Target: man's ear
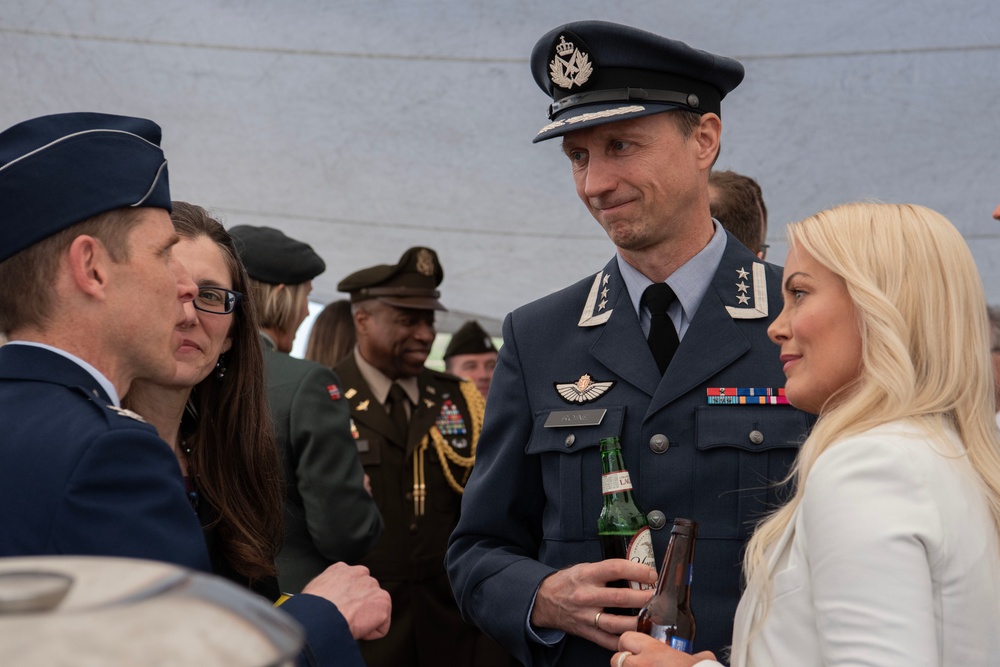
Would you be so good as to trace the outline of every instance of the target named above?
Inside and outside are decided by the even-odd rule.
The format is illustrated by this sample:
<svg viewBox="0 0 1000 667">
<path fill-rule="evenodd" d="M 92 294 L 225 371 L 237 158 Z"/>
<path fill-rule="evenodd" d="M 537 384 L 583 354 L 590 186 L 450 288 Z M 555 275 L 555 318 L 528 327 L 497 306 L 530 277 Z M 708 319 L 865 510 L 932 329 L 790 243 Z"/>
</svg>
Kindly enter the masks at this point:
<svg viewBox="0 0 1000 667">
<path fill-rule="evenodd" d="M 367 326 L 371 316 L 369 312 L 363 308 L 357 308 L 354 313 L 353 316 L 357 338 L 360 338 L 367 333 Z"/>
<path fill-rule="evenodd" d="M 693 138 L 698 144 L 698 160 L 706 171 L 713 165 L 719 152 L 721 137 L 721 119 L 715 113 L 706 113 L 701 116 L 700 124 L 693 130 Z"/>
<path fill-rule="evenodd" d="M 102 298 L 108 285 L 110 257 L 106 249 L 100 241 L 91 235 L 79 235 L 70 244 L 67 255 L 67 260 L 73 282 L 83 292 L 91 296 Z"/>
</svg>

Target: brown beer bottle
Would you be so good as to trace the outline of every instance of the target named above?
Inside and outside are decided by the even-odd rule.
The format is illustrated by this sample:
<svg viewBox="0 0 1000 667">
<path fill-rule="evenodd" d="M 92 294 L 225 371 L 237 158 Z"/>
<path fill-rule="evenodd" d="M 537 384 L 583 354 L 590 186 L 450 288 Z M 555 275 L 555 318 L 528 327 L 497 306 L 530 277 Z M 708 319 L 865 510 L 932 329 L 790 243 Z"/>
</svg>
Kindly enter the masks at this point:
<svg viewBox="0 0 1000 667">
<path fill-rule="evenodd" d="M 694 547 L 697 531 L 697 523 L 687 519 L 675 518 L 669 542 L 654 594 L 638 614 L 637 631 L 645 633 L 680 651 L 692 653 L 696 627 L 695 619 L 690 606 L 691 587 L 693 567 Z"/>
<path fill-rule="evenodd" d="M 602 489 L 604 504 L 598 519 L 598 535 L 604 559 L 621 558 L 655 567 L 650 529 L 645 515 L 637 506 L 632 496 L 632 486 L 628 472 L 625 467 L 618 436 L 600 439 L 602 463 Z M 616 587 L 631 587 L 637 590 L 649 590 L 649 585 L 621 580 L 607 584 Z M 608 608 L 606 612 L 633 616 L 638 613 L 638 609 L 626 609 Z"/>
</svg>

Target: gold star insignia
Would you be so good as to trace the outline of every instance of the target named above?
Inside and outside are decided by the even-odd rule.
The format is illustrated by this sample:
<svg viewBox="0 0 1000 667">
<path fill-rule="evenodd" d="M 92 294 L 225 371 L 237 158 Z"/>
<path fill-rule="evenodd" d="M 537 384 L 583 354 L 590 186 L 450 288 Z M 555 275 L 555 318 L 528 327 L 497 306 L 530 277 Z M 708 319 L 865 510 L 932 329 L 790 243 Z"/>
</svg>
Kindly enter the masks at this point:
<svg viewBox="0 0 1000 667">
<path fill-rule="evenodd" d="M 742 269 L 737 270 L 738 275 L 739 275 L 741 280 L 743 280 L 747 279 L 749 274 L 748 273 L 745 269 L 741 268 Z"/>
<path fill-rule="evenodd" d="M 737 297 L 740 304 L 749 304 L 749 296 L 745 295 L 738 295 Z"/>
<path fill-rule="evenodd" d="M 598 305 L 598 310 L 603 310 L 605 309 L 607 304 L 607 300 L 603 299 Z"/>
<path fill-rule="evenodd" d="M 607 284 L 610 278 L 610 274 L 605 274 L 603 277 L 603 279 L 602 284 L 605 285 Z"/>
<path fill-rule="evenodd" d="M 749 286 L 745 283 L 741 282 L 736 284 L 737 287 L 740 292 L 746 293 L 747 290 Z"/>
</svg>

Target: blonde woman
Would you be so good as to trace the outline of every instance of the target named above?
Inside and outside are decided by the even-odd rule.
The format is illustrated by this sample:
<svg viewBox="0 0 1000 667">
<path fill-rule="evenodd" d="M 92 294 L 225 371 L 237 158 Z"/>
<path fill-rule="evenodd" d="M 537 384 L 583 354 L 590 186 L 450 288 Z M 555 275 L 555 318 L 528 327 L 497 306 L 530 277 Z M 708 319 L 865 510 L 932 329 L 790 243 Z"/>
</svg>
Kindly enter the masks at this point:
<svg viewBox="0 0 1000 667">
<path fill-rule="evenodd" d="M 860 203 L 837 207 L 789 226 L 790 248 L 784 274 L 784 309 L 768 333 L 780 347 L 789 402 L 820 417 L 796 460 L 794 498 L 759 526 L 748 547 L 745 563 L 748 583 L 735 620 L 732 664 L 736 667 L 799 667 L 811 665 L 892 665 L 983 666 L 1000 664 L 1000 445 L 995 425 L 988 325 L 981 282 L 971 254 L 959 232 L 941 215 L 920 206 Z M 611 663 L 617 667 L 713 665 L 712 654 L 683 655 L 644 635 L 625 633 Z"/>
</svg>

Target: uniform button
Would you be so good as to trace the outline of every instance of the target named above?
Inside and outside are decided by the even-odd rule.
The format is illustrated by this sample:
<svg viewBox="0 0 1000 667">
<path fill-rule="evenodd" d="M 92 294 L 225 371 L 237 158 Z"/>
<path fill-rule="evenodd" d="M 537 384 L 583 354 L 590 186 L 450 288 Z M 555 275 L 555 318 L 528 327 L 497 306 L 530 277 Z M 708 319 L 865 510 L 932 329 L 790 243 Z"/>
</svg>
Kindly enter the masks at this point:
<svg viewBox="0 0 1000 667">
<path fill-rule="evenodd" d="M 413 493 L 411 492 L 406 492 L 404 496 L 405 500 L 408 502 L 412 502 L 413 500 Z"/>
<path fill-rule="evenodd" d="M 575 434 L 571 434 L 566 437 L 565 442 L 565 446 L 567 447 L 571 447 L 575 442 Z"/>
<path fill-rule="evenodd" d="M 410 524 L 409 529 L 411 533 L 416 533 L 418 530 L 418 526 L 416 522 Z"/>
<path fill-rule="evenodd" d="M 663 512 L 657 510 L 653 510 L 647 514 L 647 520 L 651 529 L 658 530 L 664 527 L 666 523 L 666 518 Z"/>
<path fill-rule="evenodd" d="M 658 454 L 663 453 L 669 448 L 669 440 L 664 434 L 657 434 L 652 436 L 649 442 L 650 448 L 653 452 Z"/>
<path fill-rule="evenodd" d="M 755 429 L 749 433 L 749 439 L 753 444 L 758 445 L 764 442 L 764 435 L 760 431 Z"/>
</svg>

